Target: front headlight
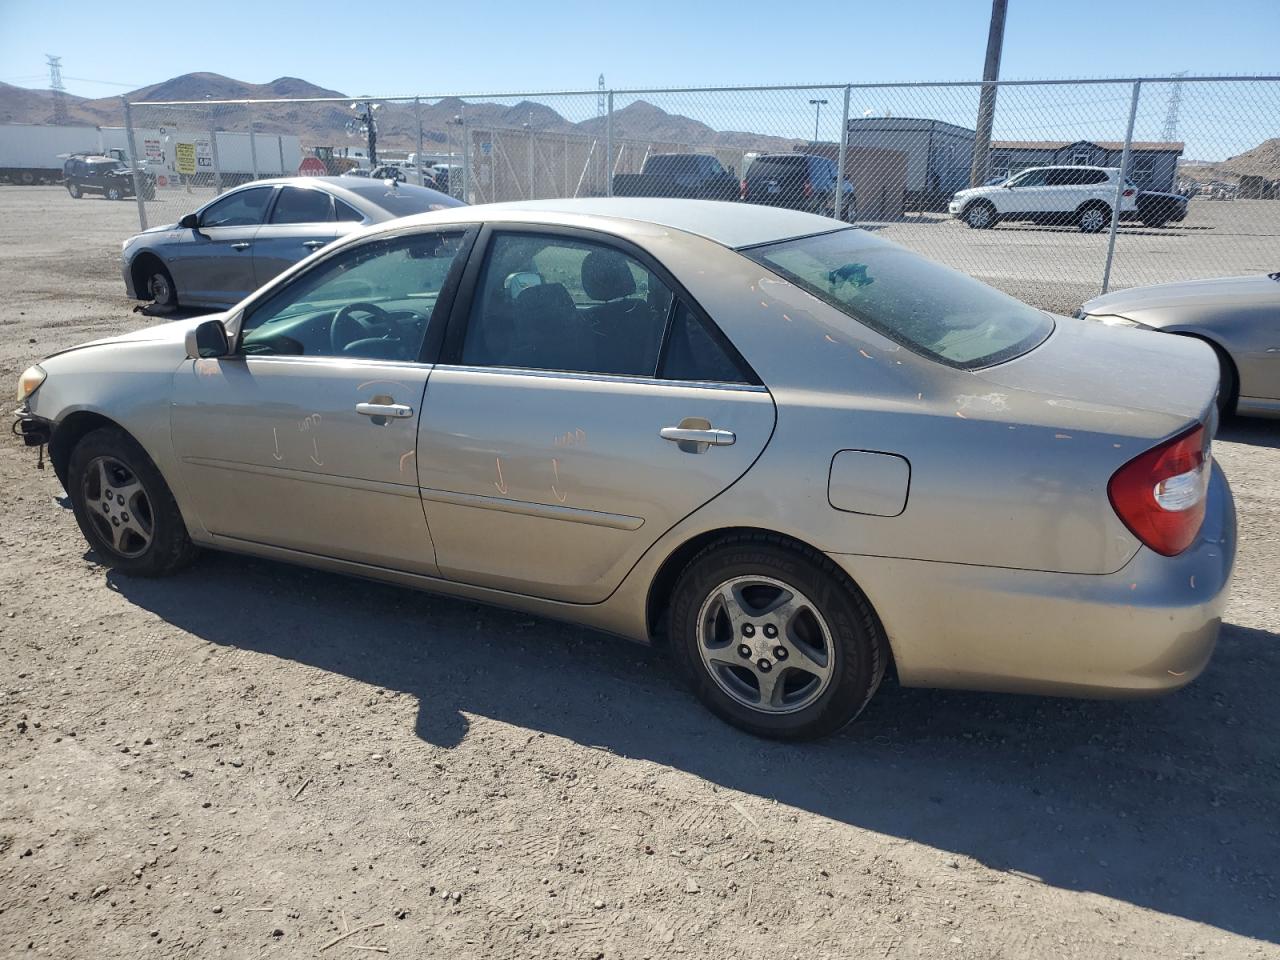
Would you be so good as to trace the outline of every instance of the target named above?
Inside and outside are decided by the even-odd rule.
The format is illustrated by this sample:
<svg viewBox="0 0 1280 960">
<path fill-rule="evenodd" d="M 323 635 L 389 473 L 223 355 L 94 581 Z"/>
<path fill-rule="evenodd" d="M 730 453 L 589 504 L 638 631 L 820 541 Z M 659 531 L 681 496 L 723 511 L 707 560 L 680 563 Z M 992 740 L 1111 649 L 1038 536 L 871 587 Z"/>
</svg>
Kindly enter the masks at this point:
<svg viewBox="0 0 1280 960">
<path fill-rule="evenodd" d="M 46 379 L 46 372 L 37 364 L 26 369 L 21 375 L 18 382 L 17 399 L 20 403 L 26 400 Z"/>
</svg>

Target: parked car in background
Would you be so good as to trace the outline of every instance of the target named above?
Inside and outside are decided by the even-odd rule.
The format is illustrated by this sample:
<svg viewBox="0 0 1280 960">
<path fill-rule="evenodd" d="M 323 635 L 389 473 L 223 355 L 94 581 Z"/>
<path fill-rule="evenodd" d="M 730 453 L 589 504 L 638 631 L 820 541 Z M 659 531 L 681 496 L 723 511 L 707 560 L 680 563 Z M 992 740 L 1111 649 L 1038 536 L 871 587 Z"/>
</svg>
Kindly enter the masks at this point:
<svg viewBox="0 0 1280 960">
<path fill-rule="evenodd" d="M 1110 325 L 1175 334 L 1204 341 L 1214 349 L 1220 367 L 1219 407 L 1223 414 L 1280 417 L 1280 273 L 1190 281 L 1132 288 L 1109 293 L 1082 304 L 1076 316 Z"/>
<path fill-rule="evenodd" d="M 1082 232 L 1097 233 L 1109 227 L 1120 173 L 1117 168 L 1081 166 L 1052 166 L 1025 169 L 997 186 L 984 186 L 958 191 L 951 199 L 948 209 L 951 216 L 961 220 L 974 229 L 989 229 L 1004 221 L 1029 221 L 1046 224 L 1075 224 Z M 1121 189 L 1121 215 L 1137 213 L 1136 188 L 1126 184 Z"/>
<path fill-rule="evenodd" d="M 44 442 L 94 556 L 128 575 L 166 575 L 190 561 L 198 545 L 270 557 L 522 609 L 662 645 L 712 711 L 754 734 L 786 738 L 823 736 L 851 721 L 872 697 L 891 659 L 901 684 L 1081 695 L 1150 695 L 1186 685 L 1206 666 L 1219 630 L 1236 544 L 1231 491 L 1210 453 L 1218 370 L 1206 345 L 1049 315 L 865 231 L 809 213 L 739 203 L 606 198 L 455 207 L 362 230 L 293 268 L 222 315 L 178 321 L 57 353 L 21 375 L 17 429 L 31 445 Z"/>
<path fill-rule="evenodd" d="M 857 216 L 853 185 L 847 180 L 843 180 L 840 190 L 841 197 L 838 213 L 836 209 L 836 162 L 826 157 L 806 154 L 767 154 L 756 157 L 748 167 L 740 186 L 740 199 L 746 202 L 784 207 L 829 215 L 850 223 Z"/>
<path fill-rule="evenodd" d="M 428 188 L 363 178 L 307 176 L 256 181 L 229 191 L 173 224 L 154 227 L 125 241 L 122 254 L 126 295 L 165 306 L 219 307 L 233 304 L 290 266 L 328 244 L 364 226 L 412 214 L 460 205 L 460 201 Z"/>
<path fill-rule="evenodd" d="M 1155 191 L 1140 190 L 1137 195 L 1136 211 L 1124 215 L 1124 219 L 1135 219 L 1147 227 L 1160 228 L 1171 222 L 1180 222 L 1185 219 L 1188 209 L 1188 198 L 1179 194 Z"/>
<path fill-rule="evenodd" d="M 397 182 L 418 185 L 418 170 L 411 165 L 393 164 L 382 164 L 367 174 L 371 179 L 380 180 L 392 180 Z M 429 167 L 423 172 L 421 185 L 435 190 L 440 189 Z"/>
<path fill-rule="evenodd" d="M 687 154 L 653 154 L 646 159 L 640 174 L 618 174 L 613 177 L 613 191 L 615 196 L 662 197 L 694 199 L 739 200 L 739 182 L 713 155 Z"/>
<path fill-rule="evenodd" d="M 135 184 L 132 170 L 126 162 L 112 157 L 100 156 L 76 155 L 66 159 L 63 169 L 64 184 L 71 197 L 80 199 L 89 194 L 99 194 L 109 200 L 121 200 L 135 197 Z M 155 199 L 155 178 L 150 173 L 139 172 L 144 200 Z"/>
</svg>

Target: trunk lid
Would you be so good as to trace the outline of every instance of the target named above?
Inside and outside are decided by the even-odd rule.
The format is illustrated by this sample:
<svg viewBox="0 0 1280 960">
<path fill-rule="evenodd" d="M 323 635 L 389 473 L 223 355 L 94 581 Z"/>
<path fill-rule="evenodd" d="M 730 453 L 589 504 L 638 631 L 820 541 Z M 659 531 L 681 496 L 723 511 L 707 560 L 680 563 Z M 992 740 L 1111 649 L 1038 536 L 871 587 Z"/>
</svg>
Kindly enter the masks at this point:
<svg viewBox="0 0 1280 960">
<path fill-rule="evenodd" d="M 1052 418 L 1063 426 L 1096 429 L 1106 424 L 1117 433 L 1159 439 L 1195 421 L 1208 422 L 1216 400 L 1219 372 L 1213 349 L 1195 339 L 1058 317 L 1054 331 L 1040 346 L 1013 360 L 975 372 L 975 376 L 996 386 L 1017 390 L 1027 402 L 1041 401 L 1053 409 Z"/>
</svg>

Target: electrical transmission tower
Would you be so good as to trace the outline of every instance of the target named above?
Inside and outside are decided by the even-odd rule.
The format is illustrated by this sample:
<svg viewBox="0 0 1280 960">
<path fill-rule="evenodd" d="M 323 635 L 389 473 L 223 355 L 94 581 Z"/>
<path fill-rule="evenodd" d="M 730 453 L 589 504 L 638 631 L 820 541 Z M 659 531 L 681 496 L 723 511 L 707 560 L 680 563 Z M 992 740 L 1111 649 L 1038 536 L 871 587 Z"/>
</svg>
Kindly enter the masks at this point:
<svg viewBox="0 0 1280 960">
<path fill-rule="evenodd" d="M 600 73 L 598 80 L 597 113 L 598 117 L 603 117 L 607 111 L 607 102 L 605 80 L 604 74 Z"/>
<path fill-rule="evenodd" d="M 1182 95 L 1182 78 L 1186 76 L 1187 70 L 1172 74 L 1175 78 L 1169 96 L 1165 121 L 1162 133 L 1162 139 L 1166 142 L 1176 142 L 1180 107 Z"/>
<path fill-rule="evenodd" d="M 49 67 L 50 89 L 53 95 L 54 107 L 54 124 L 65 124 L 69 121 L 65 97 L 65 87 L 62 82 L 61 69 L 61 56 L 46 55 L 47 63 Z"/>
</svg>

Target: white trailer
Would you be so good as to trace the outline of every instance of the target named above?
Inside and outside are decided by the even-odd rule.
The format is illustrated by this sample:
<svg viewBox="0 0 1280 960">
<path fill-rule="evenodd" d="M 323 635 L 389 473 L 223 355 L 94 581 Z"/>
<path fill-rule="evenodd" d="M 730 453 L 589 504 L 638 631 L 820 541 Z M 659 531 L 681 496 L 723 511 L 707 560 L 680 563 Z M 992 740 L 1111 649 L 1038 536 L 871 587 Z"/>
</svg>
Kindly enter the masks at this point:
<svg viewBox="0 0 1280 960">
<path fill-rule="evenodd" d="M 203 182 L 213 183 L 225 188 L 263 177 L 296 175 L 303 157 L 298 136 L 224 131 L 201 131 L 190 128 L 134 128 L 134 155 L 156 179 L 158 187 L 178 186 L 184 176 L 194 176 Z M 124 127 L 103 127 L 102 132 L 104 148 L 127 149 L 127 135 Z"/>
<path fill-rule="evenodd" d="M 0 125 L 0 180 L 28 185 L 61 181 L 63 174 L 63 163 L 67 156 L 78 153 L 88 154 L 101 153 L 103 149 L 102 130 L 92 126 L 62 126 L 6 123 Z"/>
</svg>

